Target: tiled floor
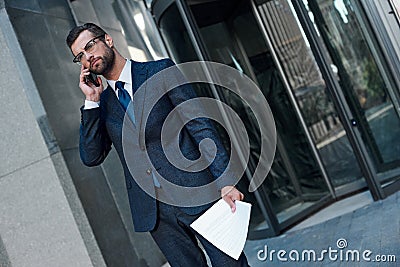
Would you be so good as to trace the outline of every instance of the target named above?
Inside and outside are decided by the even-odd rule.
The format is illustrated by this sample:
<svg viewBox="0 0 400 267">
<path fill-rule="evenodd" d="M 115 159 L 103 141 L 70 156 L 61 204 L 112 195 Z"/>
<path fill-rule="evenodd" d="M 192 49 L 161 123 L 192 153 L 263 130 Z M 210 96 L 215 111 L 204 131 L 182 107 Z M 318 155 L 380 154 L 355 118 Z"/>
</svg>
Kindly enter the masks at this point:
<svg viewBox="0 0 400 267">
<path fill-rule="evenodd" d="M 369 191 L 364 192 L 336 202 L 320 211 L 287 231 L 289 232 L 294 231 L 315 225 L 345 214 L 353 211 L 369 204 L 373 202 L 373 199 Z"/>
</svg>

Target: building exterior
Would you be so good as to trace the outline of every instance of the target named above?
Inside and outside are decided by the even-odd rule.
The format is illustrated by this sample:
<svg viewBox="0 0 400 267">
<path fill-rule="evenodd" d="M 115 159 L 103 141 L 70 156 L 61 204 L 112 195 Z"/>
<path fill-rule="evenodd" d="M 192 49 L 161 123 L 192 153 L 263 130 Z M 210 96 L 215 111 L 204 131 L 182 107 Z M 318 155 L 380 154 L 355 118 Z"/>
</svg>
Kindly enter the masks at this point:
<svg viewBox="0 0 400 267">
<path fill-rule="evenodd" d="M 228 65 L 244 73 L 256 83 L 266 98 L 273 113 L 277 130 L 277 148 L 272 168 L 261 187 L 252 194 L 247 192 L 250 177 L 260 157 L 260 133 L 252 112 L 237 96 L 220 87 L 203 84 L 193 84 L 198 94 L 219 99 L 232 107 L 242 119 L 252 142 L 248 170 L 237 186 L 246 194 L 245 199 L 253 204 L 248 238 L 254 239 L 277 235 L 336 200 L 363 190 L 369 190 L 376 201 L 400 190 L 400 138 L 400 68 L 400 34 L 399 7 L 396 1 L 346 0 L 150 0 L 143 1 L 115 0 L 47 0 L 26 1 L 2 0 L 0 4 L 1 83 L 1 126 L 2 132 L 0 170 L 0 266 L 114 266 L 161 266 L 164 258 L 148 234 L 133 233 L 123 176 L 117 155 L 113 151 L 102 166 L 90 169 L 81 164 L 78 151 L 79 109 L 84 100 L 78 86 L 79 68 L 72 63 L 72 56 L 65 43 L 65 37 L 74 25 L 89 22 L 97 23 L 113 36 L 117 46 L 124 56 L 140 61 L 171 57 L 178 63 L 201 60 L 214 61 Z M 226 132 L 220 129 L 221 138 L 228 143 Z"/>
</svg>

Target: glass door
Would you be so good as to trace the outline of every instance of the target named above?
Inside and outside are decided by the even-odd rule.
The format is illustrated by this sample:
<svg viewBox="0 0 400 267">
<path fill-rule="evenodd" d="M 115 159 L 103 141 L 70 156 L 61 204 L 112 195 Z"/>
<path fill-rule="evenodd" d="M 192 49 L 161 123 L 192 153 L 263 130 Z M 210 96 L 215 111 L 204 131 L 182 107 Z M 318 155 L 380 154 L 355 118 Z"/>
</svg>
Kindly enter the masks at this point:
<svg viewBox="0 0 400 267">
<path fill-rule="evenodd" d="M 254 204 L 249 234 L 250 238 L 277 234 L 334 198 L 369 186 L 375 198 L 382 198 L 381 183 L 395 182 L 400 158 L 399 141 L 395 140 L 400 128 L 397 110 L 398 104 L 390 76 L 385 71 L 385 62 L 379 58 L 379 50 L 375 48 L 373 38 L 366 35 L 368 28 L 366 24 L 360 24 L 360 8 L 351 1 L 327 0 L 292 1 L 288 0 L 259 0 L 255 1 L 225 0 L 170 0 L 153 2 L 152 10 L 164 41 L 172 58 L 178 63 L 195 60 L 211 60 L 229 65 L 244 73 L 256 82 L 267 99 L 275 119 L 278 138 L 276 156 L 270 172 L 261 187 L 255 192 L 246 194 L 246 199 Z M 248 168 L 251 174 L 257 164 L 260 152 L 260 134 L 252 114 L 236 95 L 223 88 L 217 88 L 218 98 L 231 106 L 239 114 L 250 136 L 251 154 Z M 205 84 L 196 84 L 198 95 L 217 97 Z M 240 181 L 239 187 L 246 193 L 249 180 L 245 178 Z M 229 140 L 223 129 L 219 129 L 222 139 Z M 346 32 L 351 32 L 352 37 L 346 36 Z"/>
<path fill-rule="evenodd" d="M 188 0 L 186 2 L 188 16 L 193 19 L 193 26 L 198 37 L 198 41 L 207 60 L 223 63 L 232 67 L 244 73 L 256 82 L 267 99 L 274 116 L 278 138 L 276 155 L 270 172 L 259 190 L 262 196 L 264 205 L 271 210 L 269 217 L 275 232 L 278 233 L 318 208 L 332 198 L 327 180 L 312 144 L 310 137 L 298 111 L 296 104 L 293 100 L 292 93 L 282 80 L 281 74 L 274 61 L 270 48 L 263 37 L 260 27 L 255 17 L 250 1 L 227 0 L 209 1 L 194 1 Z M 249 164 L 250 171 L 253 171 L 259 157 L 260 139 L 257 124 L 251 114 L 236 96 L 220 88 L 219 93 L 225 101 L 239 113 L 248 131 L 252 133 L 251 144 L 251 158 Z M 271 227 L 264 218 L 253 216 L 250 227 L 251 233 L 261 232 Z M 246 192 L 247 185 L 246 180 L 242 178 L 243 188 Z"/>
<path fill-rule="evenodd" d="M 187 26 L 188 21 L 185 16 L 181 12 L 182 5 L 173 1 L 168 4 L 164 2 L 160 1 L 153 4 L 153 11 L 162 36 L 170 54 L 176 63 L 181 63 L 191 61 L 204 60 L 204 56 L 199 49 L 199 45 L 195 40 L 193 29 Z M 269 199 L 265 199 L 259 191 L 246 194 L 246 201 L 252 202 L 251 224 L 256 226 L 254 231 L 250 230 L 249 236 L 259 236 L 261 231 L 263 236 L 272 235 L 276 235 L 276 231 L 273 225 L 277 225 L 277 222 L 270 218 L 271 210 L 263 204 Z M 209 85 L 202 83 L 192 84 L 199 96 L 211 97 L 215 97 Z M 230 149 L 229 145 L 229 138 L 223 128 L 216 124 L 215 125 L 228 151 Z M 239 113 L 243 121 L 248 121 L 244 106 L 240 105 L 232 105 L 235 110 Z M 249 183 L 244 180 L 247 178 L 242 178 L 238 186 L 243 193 L 247 190 Z M 256 137 L 254 131 L 249 133 L 253 141 Z"/>
<path fill-rule="evenodd" d="M 400 141 L 398 137 L 400 133 L 399 101 L 391 74 L 371 32 L 359 1 L 347 0 L 303 0 L 303 5 L 309 14 L 309 18 L 315 26 L 315 34 L 322 40 L 330 60 L 331 70 L 334 74 L 337 86 L 333 86 L 335 90 L 339 90 L 350 110 L 349 116 L 355 131 L 359 132 L 361 137 L 358 146 L 365 148 L 371 163 L 364 167 L 372 169 L 372 176 L 366 177 L 379 186 L 393 183 L 398 180 L 400 163 Z"/>
<path fill-rule="evenodd" d="M 327 87 L 327 83 L 323 78 L 315 57 L 311 50 L 309 42 L 300 25 L 295 11 L 290 1 L 286 0 L 277 0 L 273 1 L 263 1 L 256 6 L 259 19 L 265 30 L 265 37 L 276 52 L 274 56 L 279 63 L 296 100 L 316 148 L 324 165 L 330 181 L 335 189 L 335 196 L 342 195 L 366 186 L 361 170 L 358 165 L 354 152 L 341 122 L 340 116 L 335 107 L 334 100 Z"/>
</svg>

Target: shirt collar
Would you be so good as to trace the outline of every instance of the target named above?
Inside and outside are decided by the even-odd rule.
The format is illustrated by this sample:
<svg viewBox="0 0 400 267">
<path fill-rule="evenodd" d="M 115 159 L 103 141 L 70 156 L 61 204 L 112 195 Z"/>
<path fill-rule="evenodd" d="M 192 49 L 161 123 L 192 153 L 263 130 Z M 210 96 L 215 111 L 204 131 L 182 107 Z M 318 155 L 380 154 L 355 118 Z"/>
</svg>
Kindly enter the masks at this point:
<svg viewBox="0 0 400 267">
<path fill-rule="evenodd" d="M 126 58 L 126 62 L 122 71 L 118 79 L 118 81 L 124 82 L 126 84 L 131 84 L 132 82 L 131 63 L 131 61 L 127 59 Z M 107 80 L 107 82 L 116 93 L 116 91 L 115 84 L 117 80 Z"/>
</svg>

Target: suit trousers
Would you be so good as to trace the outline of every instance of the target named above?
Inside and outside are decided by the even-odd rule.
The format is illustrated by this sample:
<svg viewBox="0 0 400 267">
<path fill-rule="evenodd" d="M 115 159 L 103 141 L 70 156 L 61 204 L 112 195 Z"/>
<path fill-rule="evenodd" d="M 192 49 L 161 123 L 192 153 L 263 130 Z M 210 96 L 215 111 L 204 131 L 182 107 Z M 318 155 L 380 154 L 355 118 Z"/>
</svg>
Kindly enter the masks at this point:
<svg viewBox="0 0 400 267">
<path fill-rule="evenodd" d="M 190 266 L 203 267 L 208 267 L 206 258 L 202 250 L 199 246 L 196 238 L 200 241 L 210 260 L 213 267 L 230 267 L 241 266 L 239 267 L 249 266 L 246 257 L 243 252 L 237 261 L 221 251 L 196 232 L 190 227 L 191 223 L 201 215 L 189 215 L 183 212 L 177 207 L 173 206 L 157 201 L 158 207 L 158 214 L 157 223 L 155 227 L 150 233 L 157 244 L 172 267 L 186 267 Z"/>
</svg>

